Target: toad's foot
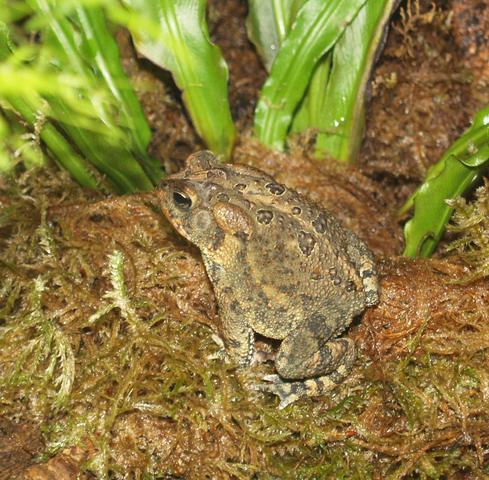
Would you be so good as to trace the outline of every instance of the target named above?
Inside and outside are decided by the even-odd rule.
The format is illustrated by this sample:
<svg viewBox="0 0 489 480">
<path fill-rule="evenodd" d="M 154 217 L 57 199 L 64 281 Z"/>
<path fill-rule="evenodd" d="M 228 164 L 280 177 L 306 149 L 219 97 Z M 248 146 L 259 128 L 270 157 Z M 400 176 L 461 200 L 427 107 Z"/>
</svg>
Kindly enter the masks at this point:
<svg viewBox="0 0 489 480">
<path fill-rule="evenodd" d="M 286 407 L 290 404 L 300 399 L 308 397 L 312 397 L 325 394 L 332 390 L 343 381 L 344 377 L 340 379 L 334 373 L 326 376 L 299 381 L 286 381 L 277 375 L 268 375 L 262 378 L 266 381 L 274 382 L 272 384 L 262 385 L 255 385 L 253 390 L 268 392 L 279 396 L 280 402 L 278 409 L 282 409 Z"/>
</svg>

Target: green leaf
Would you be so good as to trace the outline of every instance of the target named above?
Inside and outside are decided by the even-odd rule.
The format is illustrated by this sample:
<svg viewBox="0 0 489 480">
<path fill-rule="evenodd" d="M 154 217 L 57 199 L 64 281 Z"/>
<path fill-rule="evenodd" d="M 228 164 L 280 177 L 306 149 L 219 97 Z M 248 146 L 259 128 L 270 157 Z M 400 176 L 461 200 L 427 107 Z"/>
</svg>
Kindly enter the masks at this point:
<svg viewBox="0 0 489 480">
<path fill-rule="evenodd" d="M 99 129 L 95 130 L 91 127 L 87 128 L 80 126 L 80 120 L 78 116 L 73 114 L 68 104 L 54 97 L 48 96 L 48 101 L 54 110 L 56 119 L 63 118 L 61 125 L 83 154 L 97 169 L 106 174 L 107 178 L 119 194 L 130 193 L 142 190 L 148 190 L 155 188 L 125 143 L 128 140 L 117 131 L 113 131 L 107 124 L 99 122 L 99 118 L 93 118 L 93 123 L 98 124 Z"/>
<path fill-rule="evenodd" d="M 474 125 L 446 151 L 441 160 L 430 169 L 424 183 L 417 190 L 400 210 L 397 215 L 404 215 L 413 204 L 415 209 L 414 215 L 406 224 L 404 229 L 406 242 L 406 246 L 403 255 L 410 257 L 428 257 L 432 254 L 444 231 L 445 226 L 454 210 L 446 204 L 445 199 L 452 199 L 462 194 L 472 185 L 479 180 L 482 174 L 489 166 L 489 105 L 477 113 L 474 119 Z"/>
<path fill-rule="evenodd" d="M 383 38 L 386 33 L 386 27 L 398 0 L 369 0 L 360 10 L 352 22 L 346 29 L 334 48 L 332 69 L 327 86 L 326 98 L 318 125 L 319 131 L 316 146 L 316 157 L 328 156 L 343 162 L 355 162 L 362 141 L 365 121 L 365 99 L 367 86 L 376 57 Z"/>
<path fill-rule="evenodd" d="M 318 129 L 326 98 L 326 88 L 330 75 L 332 56 L 331 50 L 317 62 L 310 81 L 303 99 L 301 101 L 298 108 L 294 114 L 290 130 L 292 132 L 300 133 L 310 128 Z"/>
<path fill-rule="evenodd" d="M 13 54 L 15 50 L 15 46 L 11 40 L 9 31 L 8 27 L 5 23 L 0 21 L 0 61 L 5 61 Z"/>
<path fill-rule="evenodd" d="M 331 49 L 343 32 L 345 28 L 353 19 L 366 0 L 331 0 L 327 2 L 323 0 L 309 0 L 301 8 L 290 32 L 285 39 L 273 64 L 271 73 L 264 86 L 255 113 L 255 130 L 259 139 L 266 145 L 283 151 L 286 136 L 292 120 L 292 116 L 296 108 L 303 97 L 310 80 L 315 65 L 326 52 Z"/>
<path fill-rule="evenodd" d="M 95 9 L 90 12 L 79 4 L 76 0 L 62 6 L 73 16 L 69 19 L 59 4 L 54 1 L 42 0 L 28 0 L 32 6 L 46 23 L 46 53 L 53 52 L 55 56 L 49 56 L 49 61 L 63 72 L 71 71 L 85 79 L 89 89 L 78 91 L 78 95 L 86 102 L 87 115 L 83 116 L 72 110 L 71 105 L 54 94 L 45 96 L 53 110 L 52 114 L 87 159 L 98 169 L 105 174 L 118 193 L 124 193 L 150 189 L 154 186 L 136 159 L 135 155 L 144 156 L 142 152 L 147 138 L 136 133 L 135 140 L 130 141 L 130 134 L 118 125 L 119 112 L 123 112 L 122 117 L 128 124 L 126 117 L 134 111 L 133 105 L 125 104 L 121 100 L 125 100 L 120 89 L 129 86 L 121 83 L 122 72 L 121 68 L 113 70 L 115 62 L 119 62 L 118 50 L 113 39 L 108 32 L 101 13 Z M 149 161 L 153 177 L 157 181 L 158 175 L 155 162 Z M 137 114 L 132 127 L 142 123 L 141 115 Z M 131 152 L 131 143 L 136 146 L 137 152 Z M 112 88 L 107 87 L 112 82 Z M 113 96 L 111 90 L 117 94 Z"/>
<path fill-rule="evenodd" d="M 12 24 L 20 21 L 30 14 L 31 10 L 28 5 L 24 1 L 20 0 L 0 0 L 0 21 L 8 24 Z"/>
<path fill-rule="evenodd" d="M 36 89 L 46 90 L 56 88 L 58 79 L 41 78 L 34 72 L 23 67 L 15 67 L 7 62 L 14 54 L 15 48 L 11 42 L 8 30 L 5 25 L 0 24 L 0 50 L 1 54 L 0 73 L 0 94 L 13 110 L 22 116 L 29 125 L 33 131 L 37 132 L 46 145 L 53 158 L 59 166 L 65 167 L 83 187 L 96 189 L 100 186 L 87 167 L 86 161 L 76 153 L 64 136 L 59 133 L 52 123 L 42 118 L 41 110 L 42 100 L 37 93 Z M 4 156 L 1 167 L 3 171 L 8 171 L 12 165 L 8 165 Z M 0 133 L 0 139 L 5 138 L 6 126 Z M 18 85 L 23 85 L 19 95 Z M 59 88 L 60 97 L 65 92 Z"/>
<path fill-rule="evenodd" d="M 249 39 L 253 42 L 268 72 L 279 50 L 280 45 L 288 34 L 300 8 L 308 0 L 249 0 L 249 13 L 246 21 L 246 25 Z"/>
<path fill-rule="evenodd" d="M 13 171 L 14 163 L 7 149 L 6 141 L 3 140 L 10 136 L 9 126 L 1 114 L 2 110 L 0 106 L 0 174 L 6 174 Z"/>
<path fill-rule="evenodd" d="M 117 124 L 128 131 L 130 149 L 144 165 L 146 171 L 152 180 L 156 184 L 163 178 L 163 172 L 158 162 L 146 153 L 151 139 L 151 131 L 144 115 L 140 104 L 121 66 L 118 45 L 107 29 L 102 9 L 87 8 L 79 4 L 76 9 L 76 23 L 83 35 L 83 42 L 86 46 L 85 51 L 92 64 L 104 79 L 107 86 L 117 102 L 117 115 L 115 119 Z"/>
<path fill-rule="evenodd" d="M 272 0 L 249 0 L 249 13 L 246 22 L 248 37 L 255 46 L 266 69 L 269 73 L 272 64 L 278 52 L 280 44 L 279 34 L 275 20 Z"/>
<path fill-rule="evenodd" d="M 255 46 L 267 70 L 270 71 L 272 64 L 276 57 L 280 45 L 290 30 L 300 9 L 307 0 L 249 0 L 250 10 L 246 21 L 248 36 Z M 331 56 L 329 52 L 321 58 L 315 66 L 305 95 L 294 115 L 290 130 L 294 132 L 301 132 L 309 128 L 317 128 L 326 93 L 326 86 L 331 65 Z"/>
<path fill-rule="evenodd" d="M 198 134 L 203 138 L 212 151 L 229 157 L 236 134 L 230 111 L 227 93 L 227 67 L 218 47 L 210 42 L 205 16 L 205 0 L 124 0 L 125 4 L 133 10 L 133 14 L 127 25 L 133 36 L 137 51 L 159 66 L 172 72 L 176 83 L 182 91 L 182 96 Z"/>
</svg>

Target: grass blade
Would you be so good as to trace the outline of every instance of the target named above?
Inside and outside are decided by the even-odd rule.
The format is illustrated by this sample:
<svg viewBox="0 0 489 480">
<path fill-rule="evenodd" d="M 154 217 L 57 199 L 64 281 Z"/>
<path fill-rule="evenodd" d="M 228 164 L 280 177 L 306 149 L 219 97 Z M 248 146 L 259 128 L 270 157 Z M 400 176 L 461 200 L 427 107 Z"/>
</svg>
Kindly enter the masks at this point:
<svg viewBox="0 0 489 480">
<path fill-rule="evenodd" d="M 17 96 L 5 98 L 14 111 L 18 112 L 34 131 L 38 131 L 40 137 L 44 142 L 52 155 L 53 159 L 58 166 L 66 168 L 80 185 L 86 188 L 98 189 L 99 185 L 97 181 L 90 172 L 85 159 L 76 153 L 69 143 L 49 121 L 42 120 L 38 116 L 40 110 L 38 106 L 32 104 Z M 41 105 L 41 100 L 39 97 L 37 104 Z M 0 72 L 0 79 L 2 75 Z"/>
<path fill-rule="evenodd" d="M 89 172 L 90 168 L 83 156 L 105 175 L 118 193 L 124 193 L 151 189 L 164 175 L 157 161 L 149 157 L 146 152 L 151 134 L 138 101 L 121 67 L 117 45 L 108 31 L 101 7 L 85 5 L 77 0 L 62 2 L 47 0 L 27 0 L 33 14 L 25 26 L 40 30 L 44 43 L 37 46 L 24 47 L 32 53 L 27 64 L 24 55 L 13 55 L 13 46 L 6 34 L 1 34 L 0 56 L 10 55 L 10 64 L 2 65 L 6 74 L 14 69 L 17 75 L 24 76 L 27 80 L 17 84 L 7 81 L 0 88 L 0 94 L 14 110 L 21 114 L 37 135 L 45 142 L 56 163 L 66 168 L 84 186 L 95 188 L 98 184 Z M 57 128 L 49 122 L 50 117 L 57 121 Z M 73 148 L 73 143 L 82 155 L 78 155 Z M 63 129 L 66 137 L 57 131 Z"/>
<path fill-rule="evenodd" d="M 124 0 L 125 4 L 133 10 L 132 18 L 127 25 L 133 36 L 137 50 L 143 55 L 159 66 L 172 72 L 176 83 L 182 92 L 182 96 L 198 134 L 204 139 L 209 148 L 215 152 L 229 157 L 236 134 L 230 111 L 227 93 L 227 67 L 218 47 L 211 43 L 205 20 L 205 0 Z"/>
</svg>

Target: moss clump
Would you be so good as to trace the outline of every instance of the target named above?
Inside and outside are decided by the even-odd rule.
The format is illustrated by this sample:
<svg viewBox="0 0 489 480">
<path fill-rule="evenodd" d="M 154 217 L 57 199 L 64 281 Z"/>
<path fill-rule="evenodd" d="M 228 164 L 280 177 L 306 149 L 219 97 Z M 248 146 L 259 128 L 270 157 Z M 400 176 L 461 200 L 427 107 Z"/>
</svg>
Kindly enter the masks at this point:
<svg viewBox="0 0 489 480">
<path fill-rule="evenodd" d="M 485 184 L 477 189 L 475 193 L 475 200 L 469 204 L 462 196 L 452 200 L 446 200 L 447 204 L 455 210 L 452 216 L 451 221 L 447 228 L 448 231 L 460 234 L 459 238 L 450 245 L 449 250 L 456 249 L 465 261 L 472 267 L 473 271 L 463 279 L 464 283 L 468 283 L 479 278 L 485 277 L 489 275 L 489 181 L 485 178 Z"/>
</svg>

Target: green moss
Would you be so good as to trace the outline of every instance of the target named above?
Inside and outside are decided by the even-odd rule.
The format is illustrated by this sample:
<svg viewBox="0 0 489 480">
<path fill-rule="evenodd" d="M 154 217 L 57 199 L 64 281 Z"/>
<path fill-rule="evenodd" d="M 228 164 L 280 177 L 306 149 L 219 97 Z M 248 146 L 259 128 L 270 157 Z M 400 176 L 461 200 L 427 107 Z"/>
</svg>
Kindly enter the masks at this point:
<svg viewBox="0 0 489 480">
<path fill-rule="evenodd" d="M 352 375 L 328 397 L 301 401 L 279 412 L 276 398 L 249 388 L 274 368 L 270 363 L 241 372 L 208 357 L 219 349 L 211 337 L 217 325 L 216 303 L 197 251 L 178 236 L 164 220 L 151 193 L 111 199 L 95 198 L 96 202 L 64 176 L 43 169 L 3 183 L 0 188 L 1 218 L 0 289 L 0 407 L 4 415 L 37 422 L 47 443 L 46 454 L 51 455 L 68 445 L 78 445 L 90 454 L 85 468 L 100 478 L 168 478 L 299 479 L 316 478 L 381 479 L 456 478 L 455 471 L 469 479 L 488 475 L 485 453 L 489 440 L 486 426 L 489 416 L 484 394 L 489 388 L 487 369 L 487 287 L 480 283 L 464 286 L 447 283 L 449 276 L 439 271 L 456 269 L 452 264 L 400 259 L 379 264 L 384 298 L 379 306 L 366 312 L 363 322 L 351 331 L 362 352 Z"/>
<path fill-rule="evenodd" d="M 473 268 L 473 272 L 464 278 L 464 282 L 467 283 L 472 281 L 489 275 L 489 184 L 486 178 L 484 186 L 478 188 L 475 193 L 475 200 L 469 204 L 464 198 L 460 197 L 452 200 L 445 200 L 450 207 L 455 209 L 451 219 L 451 223 L 447 227 L 448 231 L 459 233 L 459 238 L 450 245 L 449 250 L 456 249 L 468 264 Z"/>
</svg>

